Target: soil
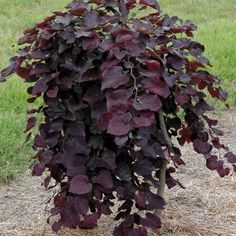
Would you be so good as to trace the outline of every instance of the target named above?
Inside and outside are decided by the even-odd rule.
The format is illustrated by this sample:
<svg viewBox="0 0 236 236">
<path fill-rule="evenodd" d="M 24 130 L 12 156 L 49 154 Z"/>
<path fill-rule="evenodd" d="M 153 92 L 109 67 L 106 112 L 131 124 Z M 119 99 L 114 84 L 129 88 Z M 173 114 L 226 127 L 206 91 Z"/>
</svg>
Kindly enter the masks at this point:
<svg viewBox="0 0 236 236">
<path fill-rule="evenodd" d="M 177 174 L 178 178 L 184 185 L 186 189 L 176 187 L 170 190 L 167 189 L 165 195 L 167 206 L 163 214 L 163 228 L 160 233 L 161 235 L 186 236 L 236 236 L 236 175 L 234 174 L 221 179 L 216 172 L 206 169 L 203 157 L 192 152 L 190 146 L 183 149 L 183 154 L 186 165 L 178 169 Z M 48 215 L 47 211 L 50 207 L 47 202 L 56 190 L 47 191 L 41 186 L 42 178 L 32 177 L 28 172 L 24 176 L 20 177 L 8 185 L 0 184 L 0 236 L 51 236 L 55 235 L 51 230 L 51 226 L 46 223 Z M 111 236 L 115 223 L 112 216 L 101 219 L 97 228 L 93 230 L 73 230 L 63 229 L 57 234 L 60 236 Z M 236 152 L 236 112 L 230 112 L 220 117 L 220 125 L 225 132 L 223 142 L 230 147 L 232 151 Z M 155 234 L 150 231 L 150 236 Z"/>
</svg>

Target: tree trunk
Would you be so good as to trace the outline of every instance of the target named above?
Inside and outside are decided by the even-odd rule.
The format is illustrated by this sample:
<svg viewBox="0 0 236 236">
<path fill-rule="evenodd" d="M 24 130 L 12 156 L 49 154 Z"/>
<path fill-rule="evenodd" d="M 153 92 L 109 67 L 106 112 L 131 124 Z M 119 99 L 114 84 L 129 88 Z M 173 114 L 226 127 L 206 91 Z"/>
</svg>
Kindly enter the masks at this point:
<svg viewBox="0 0 236 236">
<path fill-rule="evenodd" d="M 163 198 L 164 196 L 165 183 L 166 177 L 166 171 L 168 163 L 169 163 L 168 160 L 164 159 L 162 162 L 162 164 L 159 173 L 159 178 L 160 186 L 159 186 L 157 194 L 161 197 Z M 160 127 L 162 131 L 164 137 L 167 143 L 169 150 L 172 151 L 172 143 L 169 137 L 166 126 L 164 118 L 163 112 L 159 112 L 159 117 Z M 155 215 L 156 215 L 160 218 L 161 218 L 162 210 L 160 209 L 156 209 L 155 211 Z"/>
</svg>

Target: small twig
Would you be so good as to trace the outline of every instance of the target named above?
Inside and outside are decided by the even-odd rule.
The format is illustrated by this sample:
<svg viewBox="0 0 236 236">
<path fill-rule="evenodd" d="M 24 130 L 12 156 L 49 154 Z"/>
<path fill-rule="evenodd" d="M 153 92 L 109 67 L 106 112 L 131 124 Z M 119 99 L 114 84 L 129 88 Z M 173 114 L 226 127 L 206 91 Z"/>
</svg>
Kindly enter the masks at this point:
<svg viewBox="0 0 236 236">
<path fill-rule="evenodd" d="M 118 0 L 119 12 L 120 10 L 121 18 L 121 23 L 123 24 L 127 24 L 128 18 L 128 12 L 125 1 L 123 0 Z"/>
<path fill-rule="evenodd" d="M 135 101 L 137 99 L 138 93 L 137 79 L 134 75 L 133 73 L 133 69 L 131 67 L 130 72 L 130 73 L 134 80 L 134 84 L 135 96 Z"/>
</svg>

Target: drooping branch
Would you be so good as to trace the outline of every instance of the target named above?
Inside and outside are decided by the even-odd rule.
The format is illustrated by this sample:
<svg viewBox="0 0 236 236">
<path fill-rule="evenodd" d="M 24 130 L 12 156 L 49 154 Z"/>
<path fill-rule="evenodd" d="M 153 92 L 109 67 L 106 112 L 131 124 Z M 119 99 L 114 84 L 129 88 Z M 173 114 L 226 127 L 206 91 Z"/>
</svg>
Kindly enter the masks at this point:
<svg viewBox="0 0 236 236">
<path fill-rule="evenodd" d="M 118 0 L 119 8 L 119 10 L 121 14 L 121 20 L 123 24 L 126 24 L 128 19 L 128 11 L 124 0 Z"/>
</svg>

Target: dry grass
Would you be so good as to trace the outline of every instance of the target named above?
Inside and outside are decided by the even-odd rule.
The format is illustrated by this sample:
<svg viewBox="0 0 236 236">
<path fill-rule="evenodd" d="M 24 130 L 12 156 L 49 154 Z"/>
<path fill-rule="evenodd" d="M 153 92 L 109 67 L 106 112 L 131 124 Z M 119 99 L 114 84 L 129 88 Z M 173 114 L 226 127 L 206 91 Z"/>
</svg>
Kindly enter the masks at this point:
<svg viewBox="0 0 236 236">
<path fill-rule="evenodd" d="M 236 88 L 235 84 L 236 72 L 236 26 L 236 0 L 159 0 L 164 13 L 172 15 L 177 15 L 185 19 L 190 19 L 199 26 L 195 39 L 196 40 L 203 43 L 206 47 L 206 53 L 214 67 L 210 70 L 222 78 L 223 86 L 229 93 L 229 103 L 236 106 Z M 0 132 L 1 136 L 0 143 L 0 181 L 9 181 L 25 171 L 30 164 L 31 146 L 27 146 L 23 145 L 25 137 L 23 133 L 26 121 L 25 112 L 28 108 L 26 101 L 28 96 L 26 92 L 27 85 L 15 76 L 6 83 L 0 85 Z M 9 58 L 15 54 L 17 48 L 11 46 L 16 44 L 18 38 L 21 36 L 24 29 L 31 27 L 37 22 L 41 21 L 53 11 L 62 9 L 71 0 L 0 0 L 0 54 L 1 58 L 0 63 L 0 70 L 7 66 Z M 217 106 L 223 108 L 218 102 Z"/>
</svg>

